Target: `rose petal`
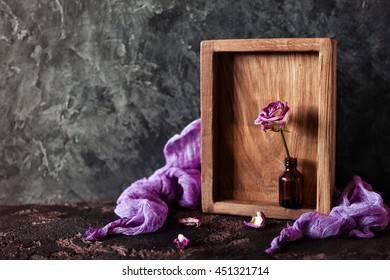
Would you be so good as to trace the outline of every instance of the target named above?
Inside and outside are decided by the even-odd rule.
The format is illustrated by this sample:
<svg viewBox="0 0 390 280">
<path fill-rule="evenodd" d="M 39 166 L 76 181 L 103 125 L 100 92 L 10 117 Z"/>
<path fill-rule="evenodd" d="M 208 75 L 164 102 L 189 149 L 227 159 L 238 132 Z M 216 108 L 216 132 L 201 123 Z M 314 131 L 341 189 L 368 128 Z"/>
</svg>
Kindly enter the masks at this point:
<svg viewBox="0 0 390 280">
<path fill-rule="evenodd" d="M 179 234 L 178 237 L 173 240 L 173 241 L 176 245 L 178 248 L 182 249 L 186 247 L 190 242 L 190 239 L 189 239 L 182 234 Z"/>
<path fill-rule="evenodd" d="M 256 228 L 264 228 L 266 223 L 266 218 L 263 212 L 259 211 L 256 214 L 256 216 L 253 216 L 250 222 L 244 221 L 244 224 L 249 227 Z"/>
<path fill-rule="evenodd" d="M 193 226 L 200 227 L 201 223 L 201 220 L 199 218 L 193 217 L 189 217 L 187 218 L 182 218 L 178 220 L 178 222 L 187 226 Z"/>
</svg>

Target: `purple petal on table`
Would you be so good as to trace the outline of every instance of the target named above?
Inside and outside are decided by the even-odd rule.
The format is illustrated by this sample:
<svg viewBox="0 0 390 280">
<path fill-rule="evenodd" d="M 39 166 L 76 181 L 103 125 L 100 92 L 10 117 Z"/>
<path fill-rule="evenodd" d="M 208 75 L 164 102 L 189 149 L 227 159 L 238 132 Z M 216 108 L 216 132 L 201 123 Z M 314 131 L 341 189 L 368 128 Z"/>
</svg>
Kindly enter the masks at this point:
<svg viewBox="0 0 390 280">
<path fill-rule="evenodd" d="M 264 228 L 266 224 L 266 218 L 263 212 L 259 211 L 257 211 L 256 216 L 253 216 L 250 222 L 244 221 L 244 225 L 249 226 L 247 227 L 258 228 Z"/>
<path fill-rule="evenodd" d="M 190 239 L 189 239 L 182 234 L 179 234 L 178 237 L 173 240 L 173 241 L 176 245 L 178 248 L 183 249 L 190 243 Z"/>
<path fill-rule="evenodd" d="M 187 226 L 193 226 L 200 227 L 201 223 L 201 220 L 199 218 L 193 217 L 188 217 L 186 218 L 180 218 L 178 221 L 178 222 Z"/>
</svg>

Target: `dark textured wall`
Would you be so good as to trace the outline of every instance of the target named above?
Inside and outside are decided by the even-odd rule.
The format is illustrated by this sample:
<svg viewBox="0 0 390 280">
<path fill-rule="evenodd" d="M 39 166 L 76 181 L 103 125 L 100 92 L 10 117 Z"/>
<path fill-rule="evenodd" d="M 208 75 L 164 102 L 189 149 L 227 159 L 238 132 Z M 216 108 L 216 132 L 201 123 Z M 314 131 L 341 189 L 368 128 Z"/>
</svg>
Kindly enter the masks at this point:
<svg viewBox="0 0 390 280">
<path fill-rule="evenodd" d="M 266 1 L 238 0 L 216 1 L 172 0 L 168 1 L 146 0 L 0 0 L 0 203 L 31 203 L 39 202 L 108 200 L 115 199 L 128 184 L 137 179 L 151 174 L 153 170 L 164 164 L 162 149 L 166 141 L 192 120 L 199 117 L 199 46 L 201 40 L 225 38 L 298 37 L 335 37 L 338 41 L 337 168 L 337 187 L 342 188 L 357 173 L 388 198 L 390 191 L 387 180 L 390 176 L 390 123 L 390 55 L 390 1 L 382 0 L 297 1 L 293 0 Z"/>
</svg>

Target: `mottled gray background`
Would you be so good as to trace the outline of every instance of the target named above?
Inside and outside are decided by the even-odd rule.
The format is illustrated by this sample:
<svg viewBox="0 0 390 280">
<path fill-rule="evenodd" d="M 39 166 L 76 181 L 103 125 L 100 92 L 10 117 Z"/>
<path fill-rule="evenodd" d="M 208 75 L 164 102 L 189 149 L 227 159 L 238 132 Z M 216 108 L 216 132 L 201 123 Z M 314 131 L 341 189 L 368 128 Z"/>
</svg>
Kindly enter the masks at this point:
<svg viewBox="0 0 390 280">
<path fill-rule="evenodd" d="M 390 157 L 390 125 L 388 121 L 390 114 L 390 0 L 297 1 L 293 0 L 265 1 L 238 0 L 218 1 L 175 0 L 166 1 L 148 0 L 0 0 L 0 203 L 37 203 L 63 201 L 113 200 L 133 181 L 150 174 L 165 163 L 162 152 L 165 142 L 192 120 L 199 117 L 199 49 L 201 40 L 225 38 L 298 37 L 335 37 L 338 41 L 337 160 L 337 187 L 342 189 L 354 174 L 358 174 L 389 199 Z"/>
</svg>

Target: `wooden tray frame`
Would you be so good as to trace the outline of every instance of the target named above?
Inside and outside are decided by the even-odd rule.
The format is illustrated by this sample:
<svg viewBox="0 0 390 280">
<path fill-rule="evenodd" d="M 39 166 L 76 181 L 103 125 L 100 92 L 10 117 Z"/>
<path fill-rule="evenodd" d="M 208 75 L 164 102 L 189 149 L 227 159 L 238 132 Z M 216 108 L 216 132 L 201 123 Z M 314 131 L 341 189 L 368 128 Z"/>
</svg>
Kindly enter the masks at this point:
<svg viewBox="0 0 390 280">
<path fill-rule="evenodd" d="M 213 40 L 201 41 L 201 110 L 202 132 L 202 210 L 207 213 L 213 213 L 251 216 L 261 209 L 268 218 L 295 219 L 302 213 L 315 210 L 321 213 L 328 214 L 331 210 L 335 179 L 336 102 L 336 40 L 331 38 L 285 38 L 283 39 L 259 39 Z M 248 98 L 237 98 L 235 91 L 240 90 L 235 83 L 237 79 L 248 79 L 244 85 L 253 91 L 259 83 L 251 72 L 257 69 L 261 81 L 262 72 L 272 81 L 276 79 L 271 75 L 279 75 L 277 79 L 290 78 L 291 73 L 282 66 L 283 74 L 269 68 L 273 60 L 283 63 L 285 58 L 293 63 L 294 67 L 311 78 L 311 84 L 314 106 L 314 125 L 308 127 L 306 133 L 313 133 L 313 128 L 316 130 L 308 142 L 316 147 L 310 156 L 314 167 L 307 177 L 314 178 L 314 188 L 310 190 L 311 194 L 302 209 L 287 209 L 279 206 L 277 199 L 277 182 L 272 186 L 268 186 L 270 195 L 266 194 L 265 197 L 246 199 L 259 192 L 253 189 L 253 175 L 237 179 L 242 171 L 247 172 L 241 158 L 242 151 L 235 153 L 241 147 L 237 140 L 231 140 L 236 137 L 235 132 L 224 131 L 239 126 L 246 130 L 243 141 L 247 141 L 253 130 L 257 129 L 257 138 L 273 142 L 274 148 L 280 150 L 281 157 L 283 157 L 283 147 L 272 131 L 265 133 L 252 123 L 266 103 L 244 101 L 253 96 L 248 93 Z M 275 88 L 279 93 L 272 99 L 269 93 L 260 93 L 268 96 L 263 101 L 274 101 L 281 96 L 294 98 L 292 112 L 305 111 L 307 104 L 297 97 L 289 96 L 285 89 Z M 264 162 L 263 167 L 270 169 L 279 168 L 279 176 L 283 168 L 283 158 L 274 159 L 264 158 L 264 153 L 252 153 L 257 162 Z M 305 137 L 305 133 L 293 124 L 293 128 L 301 133 L 300 135 L 291 134 L 289 146 L 299 147 L 299 137 Z M 254 180 L 263 181 L 277 180 L 277 176 L 271 179 L 266 177 L 272 175 L 267 173 Z M 230 144 L 220 144 L 233 142 L 236 148 L 225 153 Z M 224 79 L 224 69 L 228 69 L 231 79 Z M 241 58 L 248 62 L 238 64 Z M 252 139 L 249 145 L 258 145 Z M 306 87 L 305 83 L 293 86 Z M 246 63 L 252 66 L 240 67 Z M 301 157 L 298 152 L 298 162 Z M 241 107 L 240 102 L 246 103 Z M 259 58 L 259 62 L 252 60 Z M 248 117 L 248 110 L 252 118 Z M 309 61 L 306 66 L 305 61 Z M 241 95 L 246 95 L 245 91 Z"/>
</svg>

